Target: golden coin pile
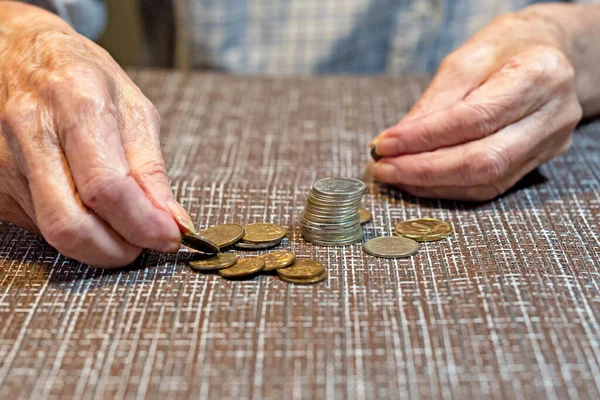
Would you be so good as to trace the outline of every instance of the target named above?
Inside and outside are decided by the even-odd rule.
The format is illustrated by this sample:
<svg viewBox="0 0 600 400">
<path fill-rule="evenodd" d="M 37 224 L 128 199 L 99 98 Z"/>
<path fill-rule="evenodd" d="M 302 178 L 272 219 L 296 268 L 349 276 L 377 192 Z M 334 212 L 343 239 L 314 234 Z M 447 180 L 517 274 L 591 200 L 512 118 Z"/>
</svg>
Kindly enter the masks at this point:
<svg viewBox="0 0 600 400">
<path fill-rule="evenodd" d="M 197 255 L 188 263 L 191 269 L 202 272 L 215 271 L 221 276 L 228 279 L 237 279 L 251 277 L 264 272 L 271 272 L 275 271 L 282 281 L 298 284 L 311 284 L 321 282 L 327 278 L 327 272 L 323 264 L 317 261 L 308 259 L 297 259 L 293 252 L 285 251 L 275 251 L 255 257 L 238 258 L 234 253 L 220 253 L 221 249 L 233 246 L 238 249 L 247 250 L 259 250 L 277 246 L 287 234 L 287 229 L 277 224 L 263 223 L 254 223 L 243 226 L 236 224 L 226 224 L 218 225 L 196 234 L 183 234 L 182 243 L 203 253 Z"/>
<path fill-rule="evenodd" d="M 221 249 L 231 246 L 241 250 L 261 250 L 278 246 L 287 233 L 287 229 L 277 224 L 265 223 L 253 223 L 243 226 L 236 224 L 222 224 L 196 234 L 183 234 L 182 243 L 204 253 L 204 258 L 189 262 L 191 268 L 200 271 L 217 270 L 221 276 L 232 279 L 250 276 L 267 271 L 275 271 L 282 281 L 299 284 L 307 284 L 319 282 L 327 279 L 327 272 L 324 266 L 317 261 L 308 259 L 297 260 L 293 253 L 286 251 L 278 251 L 251 258 L 238 258 L 232 253 L 219 253 Z M 453 229 L 447 222 L 432 218 L 419 218 L 400 222 L 395 227 L 395 236 L 377 237 L 366 242 L 363 247 L 366 253 L 380 258 L 398 258 L 409 257 L 417 253 L 420 248 L 419 242 L 430 242 L 444 239 L 452 234 Z M 355 195 L 352 201 L 352 227 L 358 226 L 362 237 L 360 226 L 371 222 L 373 218 L 371 212 L 362 208 L 358 209 L 362 195 L 366 189 L 365 184 L 357 180 L 330 178 L 317 182 L 313 187 L 323 198 L 309 199 L 308 203 L 326 203 L 332 213 L 339 208 L 339 196 Z M 322 227 L 318 229 L 314 226 L 307 227 L 303 219 L 303 236 L 313 244 L 329 246 L 334 245 L 341 246 L 356 243 L 354 232 L 349 238 L 340 236 L 335 227 Z M 311 229 L 321 232 L 318 237 L 305 234 Z M 304 209 L 305 213 L 316 212 L 312 209 Z"/>
</svg>

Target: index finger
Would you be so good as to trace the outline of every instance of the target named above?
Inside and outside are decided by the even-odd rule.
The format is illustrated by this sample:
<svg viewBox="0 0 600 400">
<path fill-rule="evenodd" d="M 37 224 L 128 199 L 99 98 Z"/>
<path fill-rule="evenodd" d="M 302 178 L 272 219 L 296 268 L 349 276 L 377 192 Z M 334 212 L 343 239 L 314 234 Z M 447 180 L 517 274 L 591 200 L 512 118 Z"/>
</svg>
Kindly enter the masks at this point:
<svg viewBox="0 0 600 400">
<path fill-rule="evenodd" d="M 69 89 L 65 88 L 55 100 L 58 105 L 59 117 L 59 136 L 79 195 L 84 204 L 95 211 L 120 235 L 128 242 L 136 246 L 161 251 L 172 252 L 179 248 L 180 235 L 178 227 L 170 214 L 156 207 L 132 176 L 130 166 L 125 155 L 122 139 L 120 117 L 110 92 L 111 87 L 105 76 L 89 66 L 72 66 L 67 81 L 71 84 Z"/>
</svg>

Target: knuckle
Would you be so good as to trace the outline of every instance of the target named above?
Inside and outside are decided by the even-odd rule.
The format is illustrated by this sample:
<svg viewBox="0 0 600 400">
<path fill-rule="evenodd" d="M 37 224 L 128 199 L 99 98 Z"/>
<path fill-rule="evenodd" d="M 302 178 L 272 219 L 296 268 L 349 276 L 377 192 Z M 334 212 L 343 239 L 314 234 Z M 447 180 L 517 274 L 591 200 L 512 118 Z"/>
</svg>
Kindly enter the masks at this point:
<svg viewBox="0 0 600 400">
<path fill-rule="evenodd" d="M 460 56 L 458 52 L 457 53 L 456 51 L 449 54 L 443 58 L 440 64 L 440 69 L 457 70 L 461 70 L 463 65 L 463 57 Z"/>
<path fill-rule="evenodd" d="M 14 133 L 20 127 L 31 122 L 37 111 L 37 106 L 34 100 L 28 95 L 12 96 L 5 104 L 3 108 L 2 119 L 2 124 L 8 127 L 8 131 Z"/>
<path fill-rule="evenodd" d="M 464 126 L 472 126 L 472 129 L 463 132 L 467 137 L 469 139 L 479 139 L 494 132 L 499 122 L 498 112 L 488 105 L 477 104 L 464 101 L 459 103 L 459 115 L 464 121 Z"/>
<path fill-rule="evenodd" d="M 80 198 L 84 204 L 93 209 L 99 206 L 105 207 L 110 205 L 119 204 L 125 194 L 127 176 L 117 176 L 114 172 L 102 170 L 103 171 L 93 171 L 88 179 L 78 185 L 78 193 Z"/>
<path fill-rule="evenodd" d="M 467 178 L 467 182 L 474 185 L 481 184 L 490 184 L 499 180 L 507 174 L 510 167 L 510 163 L 507 157 L 499 151 L 494 149 L 487 149 L 485 150 L 476 152 L 467 157 L 467 165 L 468 171 Z"/>
<path fill-rule="evenodd" d="M 147 180 L 152 180 L 163 179 L 168 181 L 167 174 L 167 170 L 165 165 L 163 161 L 158 159 L 153 159 L 144 163 L 132 173 L 136 179 Z"/>
<path fill-rule="evenodd" d="M 72 214 L 61 210 L 60 212 L 56 211 L 47 215 L 41 215 L 37 218 L 40 231 L 47 242 L 66 256 L 72 256 L 74 249 L 79 247 L 83 243 L 89 240 L 87 233 L 87 229 L 83 229 L 84 218 L 78 218 Z"/>
<path fill-rule="evenodd" d="M 50 82 L 54 84 L 55 88 L 62 88 L 66 86 L 71 87 L 86 86 L 96 82 L 102 77 L 97 67 L 89 63 L 83 62 L 72 62 L 58 67 L 49 72 L 47 76 Z"/>
<path fill-rule="evenodd" d="M 72 94 L 72 100 L 75 102 L 77 110 L 81 113 L 89 115 L 90 114 L 109 114 L 116 115 L 117 109 L 111 100 L 99 93 L 83 93 L 78 91 Z"/>
<path fill-rule="evenodd" d="M 532 62 L 525 63 L 529 75 L 534 84 L 541 85 L 563 86 L 570 85 L 574 82 L 575 72 L 573 67 L 565 54 L 560 50 L 550 46 L 540 46 L 528 52 L 525 56 L 531 58 Z"/>
<path fill-rule="evenodd" d="M 161 119 L 160 114 L 158 110 L 154 104 L 149 100 L 146 98 L 143 99 L 141 106 L 143 112 L 151 122 L 157 125 L 160 125 Z"/>
</svg>

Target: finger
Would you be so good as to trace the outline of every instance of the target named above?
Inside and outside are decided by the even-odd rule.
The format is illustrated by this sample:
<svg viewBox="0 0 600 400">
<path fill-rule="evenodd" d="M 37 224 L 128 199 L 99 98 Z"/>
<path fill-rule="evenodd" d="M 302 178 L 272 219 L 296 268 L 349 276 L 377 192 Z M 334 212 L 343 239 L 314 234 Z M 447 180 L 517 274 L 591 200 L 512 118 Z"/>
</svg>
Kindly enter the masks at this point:
<svg viewBox="0 0 600 400">
<path fill-rule="evenodd" d="M 540 165 L 539 159 L 532 158 L 517 168 L 507 176 L 500 180 L 486 184 L 464 187 L 448 186 L 423 187 L 407 185 L 398 185 L 398 189 L 419 197 L 465 201 L 474 201 L 478 202 L 491 200 L 506 192 L 524 177 Z"/>
<path fill-rule="evenodd" d="M 480 139 L 496 132 L 502 128 L 536 111 L 549 101 L 554 92 L 547 82 L 542 82 L 520 68 L 515 68 L 515 61 L 508 64 L 480 87 L 467 96 L 466 100 L 461 100 L 449 107 L 428 115 L 401 123 L 387 131 L 378 142 L 376 151 L 379 156 L 385 157 L 429 151 Z"/>
<path fill-rule="evenodd" d="M 564 147 L 554 141 L 567 141 L 574 125 L 570 110 L 555 118 L 556 107 L 538 111 L 539 112 L 501 130 L 495 134 L 477 141 L 419 154 L 412 154 L 391 158 L 384 158 L 376 164 L 374 173 L 377 180 L 388 183 L 424 187 L 446 186 L 461 187 L 484 185 L 497 181 L 505 177 L 513 167 L 523 164 L 529 157 L 553 157 Z M 541 129 L 544 126 L 551 126 L 552 130 Z M 552 153 L 547 156 L 544 152 L 548 150 Z"/>
<path fill-rule="evenodd" d="M 56 99 L 58 105 L 60 118 L 59 125 L 59 136 L 79 195 L 84 204 L 95 211 L 122 237 L 128 242 L 138 247 L 154 249 L 158 251 L 173 252 L 179 248 L 180 234 L 173 218 L 154 206 L 137 182 L 130 174 L 131 170 L 126 157 L 122 142 L 119 117 L 110 92 L 110 82 L 106 82 L 103 75 L 89 67 L 85 66 L 72 70 L 70 79 L 76 81 L 77 91 L 70 90 L 68 96 L 62 91 L 62 100 Z"/>
<path fill-rule="evenodd" d="M 156 208 L 168 218 L 176 220 L 183 232 L 195 232 L 195 228 L 190 216 L 176 200 L 172 192 L 160 146 L 160 118 L 157 110 L 147 98 L 135 87 L 128 87 L 123 102 L 126 106 L 122 107 L 121 116 L 123 143 L 126 158 L 131 169 L 130 174 L 135 180 Z"/>
<path fill-rule="evenodd" d="M 405 122 L 420 118 L 437 112 L 450 106 L 463 99 L 472 91 L 483 83 L 489 76 L 493 68 L 493 58 L 489 56 L 489 49 L 484 46 L 470 46 L 449 55 L 442 62 L 434 78 L 425 91 L 411 109 L 398 124 L 381 132 L 369 145 L 373 147 L 392 129 Z"/>
<path fill-rule="evenodd" d="M 132 262 L 140 254 L 141 249 L 126 242 L 96 215 L 85 207 L 78 198 L 69 170 L 67 161 L 56 140 L 50 140 L 55 134 L 47 131 L 52 125 L 47 115 L 38 110 L 37 102 L 30 99 L 21 99 L 6 106 L 5 111 L 7 124 L 21 155 L 18 160 L 22 171 L 27 178 L 33 202 L 37 225 L 41 233 L 50 244 L 66 256 L 91 265 L 109 268 L 123 266 Z M 39 127 L 46 127 L 41 131 Z"/>
</svg>

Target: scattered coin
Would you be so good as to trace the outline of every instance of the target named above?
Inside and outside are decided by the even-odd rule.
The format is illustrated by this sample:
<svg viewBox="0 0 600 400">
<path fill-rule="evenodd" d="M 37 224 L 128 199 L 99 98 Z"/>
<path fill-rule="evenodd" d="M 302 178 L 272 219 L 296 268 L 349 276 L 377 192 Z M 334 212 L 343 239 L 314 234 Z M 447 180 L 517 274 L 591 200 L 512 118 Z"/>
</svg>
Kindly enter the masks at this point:
<svg viewBox="0 0 600 400">
<path fill-rule="evenodd" d="M 291 266 L 277 270 L 278 275 L 283 278 L 294 279 L 308 279 L 313 278 L 322 274 L 325 269 L 322 263 L 315 260 L 309 259 L 297 259 Z"/>
<path fill-rule="evenodd" d="M 280 275 L 281 280 L 289 283 L 305 285 L 308 284 L 313 284 L 326 280 L 328 276 L 328 274 L 327 270 L 325 270 L 319 275 L 315 277 L 309 278 L 292 278 L 284 277 Z"/>
<path fill-rule="evenodd" d="M 389 258 L 402 258 L 411 256 L 418 252 L 420 245 L 415 241 L 408 238 L 397 236 L 389 236 L 387 237 L 380 237 L 372 239 L 365 243 L 364 248 L 367 253 L 376 257 Z"/>
<path fill-rule="evenodd" d="M 288 251 L 276 251 L 270 253 L 264 254 L 258 257 L 262 259 L 265 263 L 264 271 L 268 271 L 275 270 L 287 267 L 293 263 L 296 259 L 295 254 Z"/>
<path fill-rule="evenodd" d="M 395 227 L 395 235 L 406 237 L 421 242 L 437 241 L 446 238 L 452 234 L 452 228 L 449 223 L 437 219 L 429 218 L 421 218 L 417 219 L 413 219 L 401 222 Z"/>
<path fill-rule="evenodd" d="M 182 244 L 191 248 L 198 251 L 210 254 L 217 254 L 220 250 L 218 246 L 209 240 L 197 234 L 183 233 L 182 236 Z"/>
<path fill-rule="evenodd" d="M 255 243 L 257 244 L 271 242 L 280 241 L 287 235 L 287 229 L 280 225 L 269 223 L 253 223 L 244 226 L 244 234 L 242 237 L 242 241 L 248 243 Z"/>
<path fill-rule="evenodd" d="M 239 241 L 242 237 L 244 233 L 244 227 L 238 224 L 222 224 L 210 228 L 197 234 L 209 240 L 215 244 L 220 248 L 224 248 L 229 246 Z"/>
<path fill-rule="evenodd" d="M 359 209 L 360 224 L 363 225 L 369 223 L 371 220 L 372 222 L 372 213 L 369 211 L 365 209 L 361 208 L 362 209 Z"/>
<path fill-rule="evenodd" d="M 259 272 L 265 268 L 265 262 L 261 259 L 257 257 L 253 258 L 242 258 L 238 260 L 236 264 L 228 268 L 222 269 L 218 271 L 219 275 L 228 278 L 239 278 L 247 276 L 252 275 Z"/>
<path fill-rule="evenodd" d="M 261 250 L 271 248 L 276 246 L 280 244 L 282 240 L 281 239 L 273 242 L 257 243 L 238 242 L 233 246 L 237 249 L 244 250 Z"/>
<path fill-rule="evenodd" d="M 236 254 L 226 253 L 220 253 L 216 255 L 216 256 L 199 260 L 194 260 L 189 262 L 190 267 L 195 270 L 204 271 L 217 270 L 230 267 L 236 263 L 237 259 Z"/>
</svg>

